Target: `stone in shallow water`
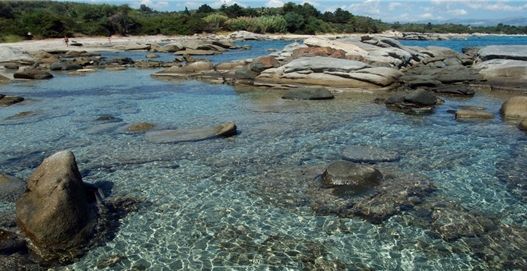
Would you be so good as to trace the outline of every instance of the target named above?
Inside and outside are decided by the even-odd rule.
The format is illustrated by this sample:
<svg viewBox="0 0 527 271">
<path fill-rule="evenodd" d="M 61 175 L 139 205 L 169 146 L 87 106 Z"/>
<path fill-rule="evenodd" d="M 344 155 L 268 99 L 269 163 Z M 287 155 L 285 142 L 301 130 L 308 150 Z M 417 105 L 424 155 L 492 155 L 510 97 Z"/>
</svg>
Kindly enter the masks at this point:
<svg viewBox="0 0 527 271">
<path fill-rule="evenodd" d="M 423 106 L 431 106 L 437 104 L 437 97 L 431 93 L 427 91 L 423 90 L 418 90 L 413 92 L 412 92 L 407 95 L 404 96 L 404 100 L 407 102 Z"/>
<path fill-rule="evenodd" d="M 486 111 L 485 108 L 469 106 L 464 106 L 466 107 L 460 107 L 455 113 L 455 118 L 459 120 L 460 119 L 493 119 L 495 116 L 491 113 Z"/>
<path fill-rule="evenodd" d="M 354 163 L 347 161 L 338 161 L 329 165 L 322 175 L 322 184 L 327 187 L 338 187 L 369 188 L 378 185 L 381 181 L 383 177 L 379 171 L 373 167 Z"/>
<path fill-rule="evenodd" d="M 462 237 L 475 237 L 480 236 L 489 231 L 496 228 L 493 221 L 490 219 L 481 215 L 472 213 L 462 209 L 451 206 L 447 206 L 446 208 L 438 207 L 434 208 L 432 212 L 432 224 L 431 222 L 432 231 L 437 234 L 443 239 L 447 241 L 450 241 L 458 239 Z"/>
<path fill-rule="evenodd" d="M 500 111 L 505 118 L 515 119 L 516 118 L 527 118 L 527 96 L 516 96 L 509 99 L 505 102 L 502 104 L 501 111 Z"/>
<path fill-rule="evenodd" d="M 147 132 L 145 137 L 149 141 L 155 143 L 169 143 L 188 142 L 205 140 L 214 138 L 219 137 L 229 137 L 234 135 L 237 133 L 237 129 L 236 125 L 232 122 L 228 122 L 212 127 L 208 127 L 185 129 L 166 130 L 156 131 Z"/>
<path fill-rule="evenodd" d="M 13 96 L 4 96 L 0 94 L 0 106 L 9 106 L 24 101 L 24 99 L 23 97 Z"/>
<path fill-rule="evenodd" d="M 344 160 L 348 160 L 353 162 L 364 163 L 390 162 L 399 160 L 401 158 L 397 152 L 388 150 L 381 149 L 374 146 L 364 145 L 354 145 L 345 148 L 342 152 L 342 156 Z"/>
<path fill-rule="evenodd" d="M 42 163 L 33 173 L 28 181 L 27 190 L 16 202 L 16 211 L 17 223 L 23 234 L 31 240 L 31 250 L 39 256 L 44 261 L 62 260 L 71 258 L 80 253 L 80 249 L 89 242 L 89 238 L 92 234 L 96 223 L 96 208 L 90 202 L 88 189 L 82 181 L 73 153 L 66 151 L 61 151 L 45 159 Z"/>
<path fill-rule="evenodd" d="M 292 89 L 282 96 L 283 99 L 298 100 L 320 100 L 333 99 L 334 97 L 332 93 L 326 89 L 322 88 L 300 88 L 298 89 Z"/>
<path fill-rule="evenodd" d="M 518 124 L 520 125 L 518 125 L 521 130 L 527 131 L 527 118 L 523 120 Z"/>
</svg>

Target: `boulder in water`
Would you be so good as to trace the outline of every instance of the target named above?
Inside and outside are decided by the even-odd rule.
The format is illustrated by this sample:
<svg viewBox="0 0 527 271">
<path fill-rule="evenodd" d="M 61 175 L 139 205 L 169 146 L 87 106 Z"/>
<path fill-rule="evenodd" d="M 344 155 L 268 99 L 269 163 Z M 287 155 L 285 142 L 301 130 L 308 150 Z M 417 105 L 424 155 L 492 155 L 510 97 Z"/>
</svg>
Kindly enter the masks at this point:
<svg viewBox="0 0 527 271">
<path fill-rule="evenodd" d="M 52 74 L 46 71 L 37 69 L 26 69 L 24 70 L 15 72 L 13 76 L 17 79 L 29 79 L 36 80 L 49 79 L 54 78 Z"/>
<path fill-rule="evenodd" d="M 146 132 L 146 139 L 151 142 L 156 143 L 172 143 L 187 142 L 200 141 L 220 137 L 229 137 L 234 135 L 237 133 L 237 129 L 236 125 L 232 122 L 228 122 L 212 127 L 208 127 L 185 129 L 165 130 Z"/>
<path fill-rule="evenodd" d="M 1 94 L 0 95 L 0 107 L 3 106 L 9 106 L 24 101 L 24 99 L 23 97 L 13 96 L 5 96 Z"/>
<path fill-rule="evenodd" d="M 45 159 L 29 178 L 26 192 L 16 201 L 16 215 L 17 223 L 21 231 L 30 241 L 30 249 L 44 261 L 52 261 L 57 260 L 66 261 L 80 254 L 82 247 L 88 243 L 93 233 L 97 218 L 96 207 L 91 203 L 95 200 L 90 197 L 89 191 L 81 178 L 73 153 L 69 151 L 60 151 Z"/>
<path fill-rule="evenodd" d="M 503 116 L 504 117 L 508 119 L 518 119 L 527 118 L 527 96 L 514 96 L 503 103 L 500 111 Z"/>
<path fill-rule="evenodd" d="M 381 173 L 376 169 L 370 166 L 357 164 L 347 161 L 338 161 L 329 165 L 321 176 L 322 180 L 322 184 L 326 187 L 344 187 L 361 189 L 374 187 L 380 183 L 383 177 Z"/>
<path fill-rule="evenodd" d="M 306 88 L 291 89 L 286 92 L 282 97 L 283 99 L 296 100 L 323 100 L 332 99 L 335 97 L 334 96 L 331 92 L 324 88 L 310 88 L 306 87 Z"/>
</svg>

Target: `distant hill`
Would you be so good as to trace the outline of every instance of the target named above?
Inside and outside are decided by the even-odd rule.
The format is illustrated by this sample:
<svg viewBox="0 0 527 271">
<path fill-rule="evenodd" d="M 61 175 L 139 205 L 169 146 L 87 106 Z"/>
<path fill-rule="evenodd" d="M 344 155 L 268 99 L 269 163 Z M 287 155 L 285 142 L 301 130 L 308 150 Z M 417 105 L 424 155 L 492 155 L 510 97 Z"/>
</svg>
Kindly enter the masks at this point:
<svg viewBox="0 0 527 271">
<path fill-rule="evenodd" d="M 425 21 L 427 20 L 418 21 L 418 23 L 425 23 L 430 22 L 436 24 L 443 24 L 448 23 L 455 24 L 459 24 L 475 26 L 495 26 L 500 23 L 507 25 L 516 26 L 527 26 L 527 17 L 520 17 L 516 18 L 493 19 L 495 18 L 487 19 L 466 19 L 460 18 L 445 20 L 439 20 Z"/>
</svg>

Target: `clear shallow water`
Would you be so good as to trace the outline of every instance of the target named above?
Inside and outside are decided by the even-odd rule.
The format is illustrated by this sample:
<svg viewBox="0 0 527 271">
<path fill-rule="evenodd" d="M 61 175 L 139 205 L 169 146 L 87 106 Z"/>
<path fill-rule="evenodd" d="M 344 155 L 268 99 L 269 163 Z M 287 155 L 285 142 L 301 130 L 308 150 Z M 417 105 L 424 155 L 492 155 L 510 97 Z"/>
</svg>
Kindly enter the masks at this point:
<svg viewBox="0 0 527 271">
<path fill-rule="evenodd" d="M 27 97 L 30 101 L 0 110 L 0 171 L 26 178 L 44 156 L 65 148 L 73 149 L 86 182 L 111 182 L 112 194 L 132 196 L 151 202 L 148 206 L 125 217 L 115 239 L 93 250 L 65 270 L 92 270 L 101 261 L 115 255 L 124 257 L 112 270 L 197 270 L 224 270 L 303 269 L 308 266 L 340 264 L 350 270 L 444 270 L 491 269 L 488 265 L 459 245 L 430 236 L 425 229 L 404 223 L 403 215 L 393 217 L 381 225 L 375 225 L 358 218 L 342 218 L 316 215 L 306 204 L 305 186 L 331 162 L 339 159 L 342 148 L 354 144 L 369 144 L 400 152 L 403 158 L 393 165 L 403 172 L 423 174 L 433 180 L 438 188 L 438 197 L 454 200 L 469 209 L 497 216 L 502 223 L 525 226 L 527 203 L 520 200 L 498 179 L 499 162 L 511 161 L 510 172 L 522 172 L 527 161 L 524 156 L 515 156 L 516 151 L 525 149 L 527 136 L 510 123 L 505 123 L 499 118 L 484 122 L 457 122 L 447 110 L 463 105 L 480 105 L 497 115 L 501 103 L 507 96 L 481 92 L 469 99 L 448 99 L 432 116 L 409 116 L 389 111 L 384 106 L 370 102 L 377 96 L 369 94 L 342 94 L 332 101 L 282 101 L 279 92 L 249 89 L 237 90 L 225 85 L 212 85 L 200 82 L 168 82 L 151 79 L 149 70 L 129 70 L 117 72 L 99 72 L 78 77 L 60 75 L 50 81 L 19 83 L 5 86 L 1 92 Z M 241 134 L 227 139 L 165 145 L 149 143 L 140 135 L 123 134 L 119 128 L 102 126 L 94 121 L 100 114 L 111 114 L 124 120 L 119 125 L 146 120 L 162 127 L 200 127 L 233 120 Z M 38 115 L 13 121 L 3 119 L 23 111 L 35 111 Z M 15 210 L 13 205 L 0 203 L 0 210 Z"/>
<path fill-rule="evenodd" d="M 423 47 L 430 46 L 436 46 L 447 47 L 451 48 L 456 51 L 461 52 L 462 48 L 476 47 L 480 47 L 492 45 L 527 45 L 527 36 L 471 36 L 465 39 L 439 40 L 441 41 L 428 40 L 430 41 L 408 40 L 403 40 L 399 41 L 404 45 L 409 46 L 419 46 Z"/>
</svg>

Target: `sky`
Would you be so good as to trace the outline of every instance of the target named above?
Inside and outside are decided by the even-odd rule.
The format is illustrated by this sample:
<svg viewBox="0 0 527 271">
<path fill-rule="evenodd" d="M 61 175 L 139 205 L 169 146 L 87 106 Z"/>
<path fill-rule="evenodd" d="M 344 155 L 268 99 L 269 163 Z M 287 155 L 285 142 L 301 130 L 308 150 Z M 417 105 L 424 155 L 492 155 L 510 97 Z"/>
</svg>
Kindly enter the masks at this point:
<svg viewBox="0 0 527 271">
<path fill-rule="evenodd" d="M 426 0 L 420 1 L 396 0 L 392 1 L 384 0 L 73 0 L 79 2 L 122 4 L 127 4 L 133 7 L 139 7 L 142 3 L 158 11 L 175 11 L 184 10 L 184 8 L 195 9 L 204 3 L 216 8 L 223 4 L 231 5 L 235 3 L 247 7 L 278 7 L 289 1 L 301 4 L 306 2 L 311 4 L 321 11 L 332 11 L 339 7 L 349 11 L 356 15 L 368 16 L 388 22 L 437 21 L 445 21 L 453 19 L 461 20 L 468 19 L 481 20 L 515 18 L 527 17 L 527 0 Z"/>
</svg>

